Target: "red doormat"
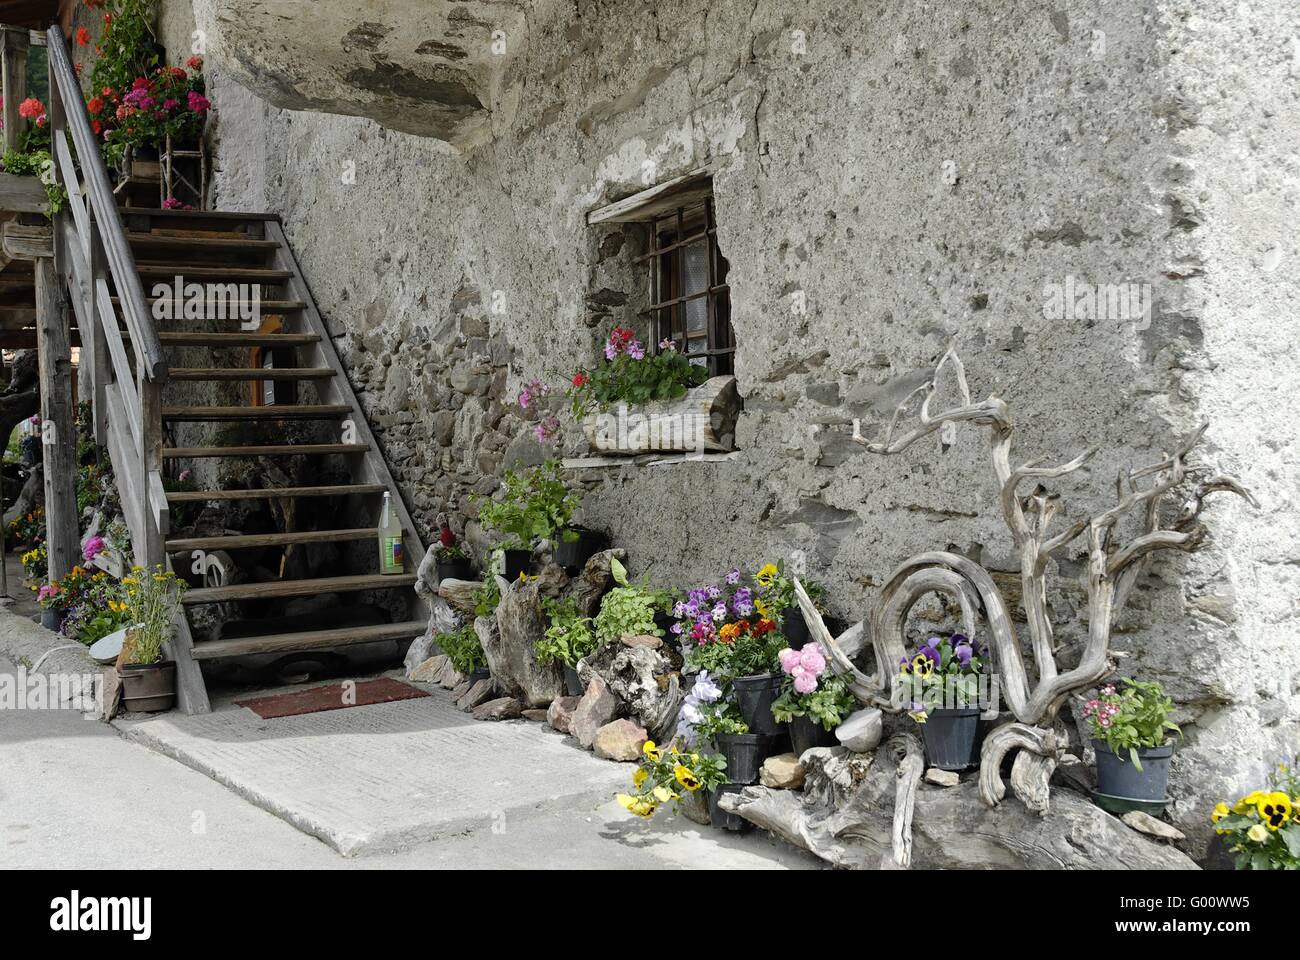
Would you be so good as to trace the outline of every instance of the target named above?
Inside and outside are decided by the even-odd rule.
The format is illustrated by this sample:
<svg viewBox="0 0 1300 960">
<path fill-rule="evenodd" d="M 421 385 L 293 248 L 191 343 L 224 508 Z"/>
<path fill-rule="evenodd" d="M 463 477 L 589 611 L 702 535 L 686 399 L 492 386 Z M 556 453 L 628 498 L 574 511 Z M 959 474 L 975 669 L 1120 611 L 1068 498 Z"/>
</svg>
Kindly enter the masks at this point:
<svg viewBox="0 0 1300 960">
<path fill-rule="evenodd" d="M 292 693 L 234 701 L 237 705 L 249 708 L 263 719 L 271 719 L 416 698 L 427 697 L 428 693 L 391 678 L 379 678 L 349 684 L 345 700 L 345 688 L 343 683 L 329 684 Z"/>
</svg>

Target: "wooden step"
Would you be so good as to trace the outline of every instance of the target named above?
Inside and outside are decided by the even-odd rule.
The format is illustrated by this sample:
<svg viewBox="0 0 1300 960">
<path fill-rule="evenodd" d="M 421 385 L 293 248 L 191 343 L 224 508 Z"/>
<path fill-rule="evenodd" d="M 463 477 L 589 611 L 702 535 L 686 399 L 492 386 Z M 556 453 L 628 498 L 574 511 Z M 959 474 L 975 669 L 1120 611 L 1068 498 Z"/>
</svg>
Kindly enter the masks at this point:
<svg viewBox="0 0 1300 960">
<path fill-rule="evenodd" d="M 359 528 L 355 529 L 305 531 L 296 532 L 253 534 L 238 534 L 170 540 L 166 542 L 166 550 L 176 552 L 199 550 L 229 550 L 268 547 L 310 543 L 330 543 L 359 541 L 378 537 L 378 528 Z"/>
<path fill-rule="evenodd" d="M 127 239 L 133 248 L 145 250 L 185 250 L 247 252 L 251 253 L 276 250 L 280 246 L 276 241 L 250 237 L 240 237 L 229 235 L 206 235 L 196 232 L 188 234 L 128 232 Z"/>
<path fill-rule="evenodd" d="M 348 455 L 363 453 L 370 449 L 370 445 L 365 443 L 356 444 L 311 444 L 289 445 L 191 447 L 183 448 L 163 448 L 163 459 L 179 459 L 202 458 L 319 455 L 337 454 Z"/>
<path fill-rule="evenodd" d="M 370 574 L 364 575 L 238 584 L 228 586 L 188 589 L 182 597 L 183 605 L 190 606 L 217 602 L 317 595 L 332 593 L 410 587 L 418 578 L 413 574 L 388 575 Z"/>
<path fill-rule="evenodd" d="M 226 304 L 228 310 L 247 312 L 247 308 L 257 307 L 261 315 L 265 316 L 302 311 L 306 306 L 305 302 L 300 300 L 272 299 L 261 299 L 255 304 L 249 301 L 233 301 Z M 146 296 L 145 301 L 152 313 L 154 303 L 161 301 L 171 301 L 171 297 L 158 297 Z M 114 295 L 110 299 L 114 306 L 120 306 L 120 299 Z"/>
<path fill-rule="evenodd" d="M 168 375 L 169 380 L 188 381 L 251 381 L 274 380 L 305 380 L 326 379 L 334 376 L 335 372 L 330 368 L 170 368 Z"/>
<path fill-rule="evenodd" d="M 275 420 L 331 419 L 353 413 L 353 407 L 345 404 L 329 404 L 325 405 L 274 405 L 258 407 L 248 406 L 164 406 L 160 410 L 164 422 L 207 422 Z"/>
<path fill-rule="evenodd" d="M 161 276 L 170 279 L 180 276 L 186 282 L 210 281 L 227 282 L 247 281 L 277 284 L 293 276 L 292 271 L 280 269 L 239 265 L 214 265 L 210 263 L 166 263 L 136 262 L 137 270 L 143 281 Z"/>
<path fill-rule="evenodd" d="M 208 333 L 202 332 L 183 332 L 161 331 L 157 335 L 162 346 L 176 346 L 195 347 L 200 346 L 223 347 L 241 347 L 268 346 L 272 347 L 303 346 L 318 342 L 320 338 L 315 334 Z M 122 331 L 124 338 L 128 336 L 126 331 Z"/>
<path fill-rule="evenodd" d="M 208 641 L 194 644 L 193 657 L 200 660 L 247 655 L 317 649 L 379 641 L 413 639 L 423 633 L 427 626 L 422 620 L 398 623 L 238 638 L 226 640 Z"/>
<path fill-rule="evenodd" d="M 374 494 L 383 492 L 386 488 L 383 484 L 351 484 L 345 485 L 244 489 L 180 491 L 166 492 L 167 503 L 203 502 L 262 499 L 276 499 Z"/>
</svg>

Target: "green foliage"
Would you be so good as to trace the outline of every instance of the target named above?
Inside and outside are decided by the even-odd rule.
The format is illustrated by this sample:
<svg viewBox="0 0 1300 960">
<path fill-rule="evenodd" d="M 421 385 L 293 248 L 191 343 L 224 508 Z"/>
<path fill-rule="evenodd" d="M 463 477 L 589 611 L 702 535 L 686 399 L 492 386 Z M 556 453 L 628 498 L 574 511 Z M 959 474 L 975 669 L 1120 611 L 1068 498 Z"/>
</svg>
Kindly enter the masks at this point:
<svg viewBox="0 0 1300 960">
<path fill-rule="evenodd" d="M 1138 752 L 1142 748 L 1154 748 L 1164 744 L 1170 731 L 1180 733 L 1179 727 L 1168 718 L 1174 705 L 1157 681 L 1143 682 L 1124 678 L 1122 691 L 1111 685 L 1102 688 L 1099 696 L 1086 704 L 1083 713 L 1090 723 L 1092 737 L 1105 742 L 1112 752 L 1118 755 L 1126 749 L 1135 768 L 1142 770 Z"/>
<path fill-rule="evenodd" d="M 741 677 L 774 672 L 780 669 L 779 651 L 786 647 L 786 640 L 779 632 L 771 631 L 764 633 L 757 630 L 736 632 L 730 656 L 719 672 L 723 677 Z"/>
<path fill-rule="evenodd" d="M 438 635 L 437 642 L 454 667 L 459 673 L 468 674 L 477 669 L 487 667 L 487 661 L 476 632 L 471 624 L 467 624 L 455 631 Z"/>
<path fill-rule="evenodd" d="M 537 662 L 542 665 L 557 663 L 573 668 L 580 659 L 595 651 L 599 645 L 590 618 L 582 617 L 575 601 L 571 599 L 543 601 L 543 609 L 551 621 L 542 636 L 535 644 Z"/>
<path fill-rule="evenodd" d="M 901 667 L 895 694 L 909 706 L 909 713 L 919 722 L 925 722 L 926 713 L 932 709 L 965 707 L 978 701 L 980 678 L 984 670 L 984 662 L 978 644 L 961 634 L 954 634 L 950 637 L 930 637 L 909 660 L 905 658 Z"/>
<path fill-rule="evenodd" d="M 676 741 L 666 751 L 649 740 L 643 747 L 642 758 L 632 778 L 634 794 L 616 794 L 616 800 L 631 813 L 644 818 L 652 817 L 661 805 L 672 802 L 679 811 L 682 794 L 698 790 L 712 790 L 727 782 L 725 759 L 719 755 L 707 755 L 695 750 L 682 750 Z"/>
<path fill-rule="evenodd" d="M 21 176 L 34 176 L 38 178 L 46 194 L 48 204 L 45 215 L 52 217 L 66 208 L 68 197 L 65 189 L 58 182 L 55 175 L 55 166 L 47 145 L 45 148 L 34 147 L 28 151 L 11 150 L 4 153 L 2 161 L 6 173 Z"/>
<path fill-rule="evenodd" d="M 587 373 L 580 374 L 581 385 L 575 385 L 570 391 L 573 416 L 579 419 L 591 412 L 604 410 L 616 403 L 635 405 L 675 399 L 684 395 L 689 388 L 699 385 L 709 378 L 707 367 L 691 364 L 684 355 L 675 350 L 666 351 L 637 360 L 625 352 Z"/>
<path fill-rule="evenodd" d="M 786 610 L 797 607 L 793 576 L 786 574 L 783 560 L 779 560 L 774 564 L 766 564 L 755 576 L 755 580 L 758 585 L 758 597 L 763 603 L 768 616 L 779 617 Z M 825 588 L 815 582 L 801 578 L 801 582 L 809 598 L 820 612 L 825 613 L 824 605 L 826 593 Z"/>
<path fill-rule="evenodd" d="M 181 598 L 188 585 L 159 564 L 151 570 L 135 567 L 129 576 L 122 579 L 127 595 L 127 615 L 131 624 L 139 626 L 128 635 L 129 648 L 126 662 L 140 664 L 154 664 L 161 658 L 162 645 L 171 638 L 172 624 L 181 604 Z"/>
<path fill-rule="evenodd" d="M 1234 853 L 1236 869 L 1271 870 L 1300 870 L 1300 772 L 1292 756 L 1284 756 L 1270 775 L 1268 790 L 1251 792 L 1237 801 L 1232 807 L 1222 802 L 1215 806 L 1211 819 L 1226 848 Z"/>
<path fill-rule="evenodd" d="M 715 743 L 718 735 L 740 735 L 749 733 L 749 727 L 742 717 L 736 704 L 727 698 L 701 705 L 700 710 L 701 719 L 692 725 L 697 735 Z"/>
<path fill-rule="evenodd" d="M 144 76 L 157 67 L 159 62 L 156 46 L 155 24 L 158 11 L 158 0 L 109 0 L 102 9 L 112 17 L 97 45 L 97 56 L 91 69 L 89 89 L 97 95 L 106 87 L 119 92 L 129 88 L 137 77 Z"/>
<path fill-rule="evenodd" d="M 772 705 L 773 716 L 778 722 L 785 723 L 797 717 L 809 717 L 828 731 L 835 729 L 855 710 L 857 702 L 843 677 L 826 672 L 819 680 L 817 689 L 811 693 L 801 694 L 795 690 L 788 675 L 782 695 Z"/>
<path fill-rule="evenodd" d="M 508 470 L 503 473 L 504 489 L 500 499 L 482 501 L 478 517 L 484 526 L 498 531 L 506 538 L 504 545 L 509 549 L 529 549 L 538 539 L 554 539 L 564 531 L 564 539 L 576 539 L 576 534 L 566 530 L 579 501 L 577 494 L 569 492 L 562 477 L 559 461 L 553 459 L 523 474 Z"/>
<path fill-rule="evenodd" d="M 485 572 L 482 584 L 474 593 L 475 615 L 481 617 L 492 616 L 495 612 L 500 601 L 500 590 L 495 577 L 495 566 Z"/>
<path fill-rule="evenodd" d="M 655 613 L 666 609 L 672 600 L 668 592 L 629 584 L 626 570 L 617 558 L 611 557 L 611 571 L 618 586 L 608 592 L 602 600 L 600 609 L 594 622 L 595 634 L 600 645 L 616 641 L 624 635 L 648 635 L 662 638 L 663 632 L 654 622 Z"/>
</svg>

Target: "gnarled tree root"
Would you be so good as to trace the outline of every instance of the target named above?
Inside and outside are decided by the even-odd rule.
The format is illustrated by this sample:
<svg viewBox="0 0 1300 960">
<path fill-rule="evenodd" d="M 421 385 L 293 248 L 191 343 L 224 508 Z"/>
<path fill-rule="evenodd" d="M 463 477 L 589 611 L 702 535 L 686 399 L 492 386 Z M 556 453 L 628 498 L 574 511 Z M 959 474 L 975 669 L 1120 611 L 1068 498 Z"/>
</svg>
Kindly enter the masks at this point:
<svg viewBox="0 0 1300 960">
<path fill-rule="evenodd" d="M 1059 742 L 1056 733 L 1052 730 L 1020 723 L 1008 723 L 994 729 L 986 737 L 982 746 L 979 776 L 979 796 L 988 807 L 995 807 L 1005 797 L 1006 787 L 1001 778 L 1000 766 L 1008 752 L 1018 748 L 1022 751 L 1014 763 L 1011 777 L 1012 787 L 1016 795 L 1030 809 L 1038 813 L 1046 813 L 1049 805 L 1048 783 L 1056 765 Z"/>
</svg>

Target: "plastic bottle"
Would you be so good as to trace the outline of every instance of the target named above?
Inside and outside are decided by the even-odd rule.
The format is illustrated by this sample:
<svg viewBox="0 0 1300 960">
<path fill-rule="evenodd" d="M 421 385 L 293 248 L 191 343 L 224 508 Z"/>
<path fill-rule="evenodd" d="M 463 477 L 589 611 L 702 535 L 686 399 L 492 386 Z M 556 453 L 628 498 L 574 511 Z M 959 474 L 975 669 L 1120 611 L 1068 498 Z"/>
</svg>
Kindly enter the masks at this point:
<svg viewBox="0 0 1300 960">
<path fill-rule="evenodd" d="M 378 541 L 380 560 L 380 572 L 385 575 L 405 573 L 403 529 L 392 501 L 390 493 L 385 491 L 378 533 Z"/>
</svg>

